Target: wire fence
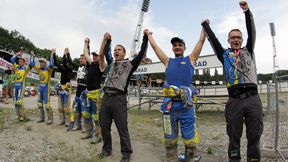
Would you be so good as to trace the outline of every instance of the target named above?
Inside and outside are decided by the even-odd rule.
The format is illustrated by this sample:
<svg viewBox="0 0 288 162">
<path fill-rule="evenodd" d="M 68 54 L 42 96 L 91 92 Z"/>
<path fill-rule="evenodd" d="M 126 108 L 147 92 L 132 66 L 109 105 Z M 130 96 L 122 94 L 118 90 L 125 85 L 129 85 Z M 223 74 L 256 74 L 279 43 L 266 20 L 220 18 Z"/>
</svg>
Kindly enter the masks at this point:
<svg viewBox="0 0 288 162">
<path fill-rule="evenodd" d="M 267 84 L 267 105 L 266 109 L 264 109 L 265 116 L 264 131 L 262 138 L 262 144 L 261 148 L 267 152 L 268 151 L 273 152 L 279 155 L 280 155 L 283 160 L 287 160 L 288 156 L 288 93 L 283 86 L 287 83 L 288 77 L 286 76 L 284 77 L 278 77 L 277 79 L 277 83 L 273 83 Z M 287 80 L 284 83 L 283 80 Z M 270 154 L 273 156 L 276 154 Z M 282 87 L 281 85 L 282 82 Z"/>
</svg>

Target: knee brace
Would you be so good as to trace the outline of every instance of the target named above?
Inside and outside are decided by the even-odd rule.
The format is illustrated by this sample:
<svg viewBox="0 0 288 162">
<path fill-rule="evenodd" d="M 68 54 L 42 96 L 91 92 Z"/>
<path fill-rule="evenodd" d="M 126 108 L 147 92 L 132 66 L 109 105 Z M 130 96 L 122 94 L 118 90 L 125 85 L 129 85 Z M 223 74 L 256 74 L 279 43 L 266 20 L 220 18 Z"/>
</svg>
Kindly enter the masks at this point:
<svg viewBox="0 0 288 162">
<path fill-rule="evenodd" d="M 49 105 L 51 104 L 44 104 L 44 108 L 47 110 L 52 110 L 51 106 Z"/>
<path fill-rule="evenodd" d="M 83 113 L 83 117 L 86 119 L 90 119 L 91 118 L 91 114 L 89 112 L 85 111 Z"/>
<path fill-rule="evenodd" d="M 39 109 L 43 108 L 43 104 L 41 102 L 37 102 L 37 106 Z"/>
<path fill-rule="evenodd" d="M 99 119 L 99 113 L 95 113 L 97 114 L 92 114 L 92 118 L 94 121 L 98 121 Z"/>
<path fill-rule="evenodd" d="M 15 107 L 19 105 L 20 105 L 18 101 L 14 101 L 14 103 Z"/>
<path fill-rule="evenodd" d="M 15 100 L 17 101 L 14 101 L 15 106 L 19 106 L 23 104 L 22 103 L 20 100 Z"/>
<path fill-rule="evenodd" d="M 199 137 L 198 132 L 199 131 L 195 130 L 195 136 L 191 139 L 183 139 L 183 143 L 186 145 L 190 145 L 190 143 L 198 144 L 199 142 Z"/>
<path fill-rule="evenodd" d="M 176 146 L 177 148 L 177 144 L 178 140 L 176 139 L 164 139 L 165 148 L 172 148 Z"/>
</svg>

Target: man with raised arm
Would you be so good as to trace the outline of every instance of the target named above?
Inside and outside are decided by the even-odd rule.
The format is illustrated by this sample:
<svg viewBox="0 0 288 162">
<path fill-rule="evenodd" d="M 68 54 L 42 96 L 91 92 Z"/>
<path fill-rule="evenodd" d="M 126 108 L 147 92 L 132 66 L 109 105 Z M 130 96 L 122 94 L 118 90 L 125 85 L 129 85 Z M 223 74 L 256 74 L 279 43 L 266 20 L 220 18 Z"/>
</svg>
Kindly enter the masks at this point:
<svg viewBox="0 0 288 162">
<path fill-rule="evenodd" d="M 107 82 L 104 88 L 104 93 L 102 105 L 100 113 L 100 123 L 103 142 L 102 152 L 100 154 L 101 158 L 111 155 L 112 151 L 112 147 L 111 126 L 113 118 L 120 137 L 121 150 L 122 156 L 121 162 L 130 162 L 130 156 L 133 152 L 132 149 L 128 130 L 127 113 L 127 89 L 129 82 L 130 78 L 135 70 L 137 69 L 141 61 L 144 57 L 146 53 L 148 41 L 147 35 L 144 33 L 141 49 L 137 56 L 132 60 L 125 59 L 126 51 L 123 45 L 116 45 L 114 52 L 114 56 L 115 62 L 113 62 L 107 80 Z M 103 49 L 103 46 L 100 48 Z"/>
<path fill-rule="evenodd" d="M 71 113 L 71 108 L 70 104 L 72 91 L 70 80 L 72 79 L 73 67 L 73 63 L 71 58 L 70 53 L 68 48 L 66 48 L 65 47 L 61 65 L 60 63 L 59 65 L 56 58 L 56 55 L 53 55 L 54 59 L 54 63 L 58 70 L 61 74 L 60 83 L 59 83 L 55 86 L 57 90 L 58 94 L 58 109 L 60 120 L 60 121 L 59 125 L 63 125 L 68 126 L 70 121 Z"/>
<path fill-rule="evenodd" d="M 75 131 L 84 129 L 82 127 L 82 119 L 84 111 L 85 104 L 83 100 L 81 100 L 81 94 L 86 90 L 87 82 L 87 69 L 88 69 L 90 65 L 86 63 L 88 62 L 87 61 L 83 53 L 80 56 L 80 64 L 77 70 L 77 84 L 76 95 L 73 102 L 73 114 L 71 118 L 72 119 L 67 130 L 68 131 L 74 130 Z M 74 127 L 74 125 L 76 122 L 76 127 Z"/>
<path fill-rule="evenodd" d="M 33 67 L 39 75 L 39 87 L 38 92 L 39 90 L 39 96 L 37 104 L 39 110 L 40 118 L 37 122 L 37 123 L 41 123 L 45 121 L 45 116 L 44 107 L 48 115 L 47 116 L 48 120 L 47 120 L 46 124 L 49 125 L 53 123 L 53 113 L 52 108 L 50 104 L 50 86 L 51 76 L 54 69 L 54 59 L 53 54 L 54 56 L 56 52 L 56 48 L 51 50 L 50 63 L 44 58 L 40 58 L 39 60 L 40 66 L 36 65 Z"/>
<path fill-rule="evenodd" d="M 242 47 L 243 40 L 242 33 L 239 29 L 232 29 L 228 34 L 228 43 L 230 44 L 230 48 L 224 49 L 209 26 L 208 20 L 203 22 L 202 24 L 211 45 L 218 58 L 224 67 L 229 99 L 226 104 L 225 113 L 227 133 L 229 137 L 229 146 L 228 151 L 229 161 L 233 162 L 237 162 L 241 160 L 240 145 L 240 141 L 243 129 L 243 124 L 245 121 L 246 129 L 246 133 L 248 142 L 247 149 L 247 161 L 252 162 L 259 162 L 261 157 L 260 152 L 260 139 L 263 129 L 262 104 L 258 94 L 257 85 L 257 77 L 254 53 L 254 48 L 256 37 L 256 32 L 253 17 L 247 2 L 241 1 L 239 4 L 243 11 L 244 11 L 248 36 L 246 46 Z"/>
<path fill-rule="evenodd" d="M 90 53 L 93 55 L 93 61 L 91 58 L 89 54 L 89 45 L 90 41 L 89 38 L 86 38 L 85 41 L 84 51 L 84 55 L 86 59 L 88 64 L 90 64 L 87 75 L 87 90 L 86 94 L 87 100 L 84 112 L 84 122 L 85 122 L 84 126 L 86 126 L 86 131 L 87 135 L 81 139 L 86 139 L 92 137 L 93 133 L 93 127 L 95 130 L 95 135 L 93 139 L 92 144 L 95 144 L 101 141 L 101 130 L 99 122 L 99 106 L 97 103 L 99 100 L 100 96 L 101 80 L 104 72 L 107 66 L 104 59 L 104 54 L 103 52 L 99 55 L 95 52 Z M 106 44 L 105 54 L 107 63 L 110 64 L 112 63 L 112 57 L 110 48 L 111 36 L 109 33 L 105 33 L 102 43 L 102 44 Z"/>
<path fill-rule="evenodd" d="M 11 60 L 12 65 L 15 70 L 15 74 L 16 78 L 14 82 L 14 101 L 17 118 L 20 121 L 24 121 L 25 119 L 25 111 L 23 101 L 24 90 L 26 82 L 26 76 L 27 74 L 32 68 L 34 66 L 32 61 L 30 60 L 29 66 L 25 65 L 25 60 L 22 56 L 24 52 L 22 48 L 21 48 L 19 52 L 12 57 Z M 18 56 L 18 65 L 16 62 Z"/>
<path fill-rule="evenodd" d="M 185 144 L 185 160 L 188 161 L 194 157 L 196 161 L 201 159 L 199 156 L 195 157 L 196 151 L 196 145 L 198 142 L 198 135 L 195 129 L 195 125 L 194 108 L 192 98 L 192 80 L 194 73 L 194 67 L 202 49 L 203 45 L 205 41 L 205 35 L 203 29 L 199 39 L 191 54 L 185 57 L 184 54 L 186 47 L 184 40 L 177 37 L 171 39 L 172 48 L 175 58 L 169 58 L 161 49 L 157 44 L 154 39 L 151 32 L 146 29 L 145 32 L 147 34 L 149 42 L 160 61 L 165 65 L 166 69 L 166 78 L 167 80 L 163 87 L 164 97 L 163 103 L 160 109 L 163 115 L 164 140 L 166 151 L 166 157 L 168 162 L 173 162 L 178 161 L 177 149 L 178 127 L 180 123 L 180 127 L 184 144 Z"/>
</svg>

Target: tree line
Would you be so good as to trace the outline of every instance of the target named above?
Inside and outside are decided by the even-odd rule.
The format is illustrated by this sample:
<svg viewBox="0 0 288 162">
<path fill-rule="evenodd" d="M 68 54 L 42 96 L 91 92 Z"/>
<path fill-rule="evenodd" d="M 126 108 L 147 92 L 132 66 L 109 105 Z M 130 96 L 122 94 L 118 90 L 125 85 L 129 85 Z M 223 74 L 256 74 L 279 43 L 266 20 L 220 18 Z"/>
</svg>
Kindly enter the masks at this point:
<svg viewBox="0 0 288 162">
<path fill-rule="evenodd" d="M 12 30 L 10 31 L 0 26 L 0 49 L 2 49 L 8 51 L 12 53 L 15 53 L 20 50 L 21 47 L 24 48 L 25 53 L 30 53 L 30 50 L 33 50 L 35 53 L 36 57 L 43 57 L 48 59 L 50 57 L 51 51 L 50 49 L 45 49 L 47 48 L 42 49 L 34 45 L 32 41 L 27 38 L 19 32 L 16 30 Z M 72 61 L 76 64 L 74 65 L 80 65 L 79 60 L 80 59 L 76 58 Z M 57 55 L 57 61 L 61 61 L 62 57 Z"/>
</svg>

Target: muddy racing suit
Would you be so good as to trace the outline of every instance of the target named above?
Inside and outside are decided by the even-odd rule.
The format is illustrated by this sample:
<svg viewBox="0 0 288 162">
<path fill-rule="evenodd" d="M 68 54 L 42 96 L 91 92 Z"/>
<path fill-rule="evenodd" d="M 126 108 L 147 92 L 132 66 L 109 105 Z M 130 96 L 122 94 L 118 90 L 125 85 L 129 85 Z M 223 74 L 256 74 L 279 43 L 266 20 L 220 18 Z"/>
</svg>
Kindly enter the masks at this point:
<svg viewBox="0 0 288 162">
<path fill-rule="evenodd" d="M 195 129 L 194 105 L 192 99 L 193 94 L 195 94 L 191 85 L 194 71 L 194 68 L 191 63 L 189 56 L 185 57 L 170 58 L 167 66 L 166 73 L 167 82 L 163 86 L 164 99 L 160 110 L 163 114 L 164 139 L 166 151 L 166 156 L 168 161 L 178 161 L 177 150 L 177 141 L 179 129 L 178 126 L 180 125 L 181 132 L 183 141 L 185 145 L 185 153 L 188 158 L 192 158 L 198 142 L 198 135 Z"/>
<path fill-rule="evenodd" d="M 240 161 L 241 157 L 240 150 L 240 139 L 242 135 L 244 121 L 246 125 L 246 131 L 248 143 L 247 148 L 247 161 L 260 161 L 260 139 L 263 129 L 262 104 L 258 94 L 257 85 L 257 78 L 256 67 L 254 57 L 254 49 L 256 34 L 255 26 L 252 14 L 249 9 L 243 13 L 245 13 L 246 26 L 248 35 L 247 43 L 246 46 L 237 51 L 229 48 L 228 49 L 224 49 L 218 40 L 207 22 L 201 23 L 206 33 L 210 43 L 219 60 L 220 60 L 224 67 L 229 99 L 226 105 L 225 113 L 227 133 L 229 137 L 229 142 L 228 155 L 230 161 Z"/>
<path fill-rule="evenodd" d="M 52 108 L 50 102 L 50 86 L 51 76 L 54 69 L 54 62 L 53 57 L 50 57 L 50 63 L 45 66 L 47 67 L 41 68 L 40 66 L 36 65 L 33 67 L 38 73 L 39 77 L 39 96 L 37 105 L 39 110 L 40 116 L 40 121 L 44 121 L 45 119 L 45 114 L 44 109 L 46 110 L 48 119 L 47 124 L 51 124 L 53 121 L 53 113 Z"/>
<path fill-rule="evenodd" d="M 76 95 L 73 102 L 73 115 L 72 115 L 70 124 L 68 130 L 71 130 L 75 123 L 76 122 L 77 127 L 74 128 L 74 130 L 82 130 L 82 124 L 81 117 L 83 117 L 86 104 L 86 96 L 84 96 L 86 88 L 87 82 L 87 69 L 88 69 L 90 65 L 88 64 L 86 65 L 81 65 L 78 67 L 77 74 L 77 86 Z M 81 96 L 82 93 L 82 98 Z"/>
<path fill-rule="evenodd" d="M 33 62 L 30 62 L 29 65 L 20 66 L 16 63 L 17 55 L 14 55 L 11 59 L 11 61 L 12 65 L 15 70 L 15 74 L 16 78 L 14 82 L 14 101 L 17 118 L 21 121 L 23 121 L 25 118 L 25 111 L 23 101 L 23 97 L 27 73 L 31 70 L 34 65 L 33 66 Z"/>
<path fill-rule="evenodd" d="M 72 60 L 69 53 L 65 54 L 67 55 L 63 55 L 62 65 L 61 63 L 60 66 L 57 62 L 56 55 L 53 55 L 54 59 L 54 63 L 58 70 L 61 74 L 60 83 L 55 86 L 56 89 L 58 93 L 58 109 L 60 120 L 60 124 L 65 124 L 65 126 L 68 126 L 70 121 L 71 121 L 72 116 L 71 115 L 71 106 L 70 106 L 72 90 L 70 81 L 71 79 L 72 72 L 73 66 Z"/>
<path fill-rule="evenodd" d="M 89 67 L 87 77 L 87 91 L 81 95 L 81 100 L 83 99 L 85 100 L 86 98 L 86 102 L 84 102 L 84 125 L 87 132 L 87 137 L 89 137 L 92 135 L 93 127 L 95 128 L 95 137 L 99 139 L 95 139 L 95 141 L 99 140 L 101 131 L 100 127 L 99 118 L 99 112 L 101 101 L 101 95 L 102 89 L 100 89 L 101 87 L 101 80 L 104 72 L 101 71 L 98 63 L 96 63 L 92 62 Z M 104 50 L 106 61 L 109 67 L 112 62 L 111 45 L 111 40 L 108 40 L 107 42 Z"/>
</svg>

